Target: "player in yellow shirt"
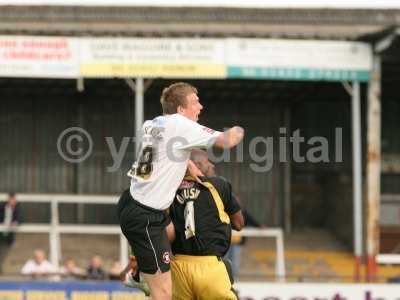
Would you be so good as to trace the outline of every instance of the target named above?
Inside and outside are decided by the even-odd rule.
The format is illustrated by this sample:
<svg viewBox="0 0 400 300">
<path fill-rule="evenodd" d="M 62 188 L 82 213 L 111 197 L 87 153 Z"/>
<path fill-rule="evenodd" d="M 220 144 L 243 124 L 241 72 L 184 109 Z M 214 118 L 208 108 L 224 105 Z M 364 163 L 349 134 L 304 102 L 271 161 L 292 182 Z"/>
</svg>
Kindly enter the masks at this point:
<svg viewBox="0 0 400 300">
<path fill-rule="evenodd" d="M 189 300 L 193 299 L 204 300 L 230 300 L 238 299 L 232 287 L 233 281 L 229 263 L 222 259 L 230 247 L 232 227 L 238 231 L 243 227 L 244 222 L 240 207 L 232 194 L 231 185 L 224 178 L 215 176 L 200 176 L 196 178 L 187 175 L 178 188 L 174 201 L 170 207 L 169 211 L 172 222 L 168 225 L 169 233 L 169 239 L 173 240 L 171 248 L 174 256 L 171 260 L 172 288 L 172 300 Z M 208 159 L 206 152 L 199 150 L 192 150 L 191 158 L 199 169 L 195 173 L 200 175 L 213 174 L 213 165 Z M 135 260 L 131 259 L 131 263 L 122 275 L 122 281 L 126 280 L 126 273 L 135 273 L 137 269 Z M 143 285 L 130 279 L 128 285 L 144 290 Z M 165 259 L 170 260 L 168 255 Z"/>
<path fill-rule="evenodd" d="M 174 300 L 188 300 L 192 299 L 203 300 L 223 300 L 238 299 L 232 287 L 233 281 L 227 264 L 222 258 L 230 247 L 232 227 L 239 231 L 243 226 L 243 218 L 239 204 L 232 195 L 231 184 L 222 177 L 214 176 L 201 176 L 197 179 L 190 176 L 186 176 L 178 189 L 173 203 L 170 208 L 170 216 L 175 229 L 175 238 L 172 244 L 172 250 L 174 257 L 171 262 L 171 270 L 173 285 L 172 292 Z M 193 150 L 191 158 L 203 174 L 207 174 L 215 166 L 208 160 L 206 152 L 199 150 Z"/>
</svg>

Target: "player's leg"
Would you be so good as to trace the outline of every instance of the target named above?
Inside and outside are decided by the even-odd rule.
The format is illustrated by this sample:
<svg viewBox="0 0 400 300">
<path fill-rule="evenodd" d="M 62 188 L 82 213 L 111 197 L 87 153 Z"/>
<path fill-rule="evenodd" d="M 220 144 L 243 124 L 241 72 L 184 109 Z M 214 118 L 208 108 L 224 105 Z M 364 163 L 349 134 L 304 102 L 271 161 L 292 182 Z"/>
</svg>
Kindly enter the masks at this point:
<svg viewBox="0 0 400 300">
<path fill-rule="evenodd" d="M 151 295 L 150 294 L 150 290 L 148 285 L 140 275 L 137 265 L 136 257 L 132 255 L 131 255 L 129 260 L 130 260 L 126 267 L 121 271 L 120 275 L 120 279 L 123 284 L 127 287 L 135 288 L 140 290 L 147 296 Z"/>
<path fill-rule="evenodd" d="M 170 243 L 174 243 L 173 242 L 175 239 L 176 238 L 175 229 L 174 225 L 172 221 L 169 221 L 169 223 L 166 228 L 167 236 Z"/>
<path fill-rule="evenodd" d="M 150 290 L 150 300 L 172 300 L 172 287 L 171 270 L 163 273 L 159 271 L 154 274 L 150 274 L 142 273 L 145 280 L 149 286 Z"/>
<path fill-rule="evenodd" d="M 143 274 L 144 277 L 150 288 L 151 296 L 151 300 L 168 300 L 172 299 L 172 282 L 170 268 L 170 263 L 171 247 L 167 236 L 166 225 L 169 220 L 166 214 L 154 214 L 149 216 L 146 231 L 147 238 L 151 248 L 151 256 L 140 257 L 134 248 L 137 258 L 139 269 Z M 143 266 L 143 262 L 145 262 L 146 266 Z M 147 267 L 149 266 L 154 266 L 151 268 Z M 155 268 L 157 272 L 153 272 Z"/>
<path fill-rule="evenodd" d="M 170 271 L 170 245 L 168 241 L 165 227 L 167 219 L 164 213 L 144 206 L 132 199 L 128 190 L 128 194 L 123 195 L 121 198 L 126 197 L 130 197 L 130 201 L 125 201 L 121 200 L 118 202 L 127 204 L 121 208 L 119 203 L 119 217 L 121 228 L 131 247 L 136 257 L 138 268 L 144 275 L 146 281 L 150 287 L 152 300 L 170 300 L 172 292 L 171 287 L 172 285 Z"/>
<path fill-rule="evenodd" d="M 195 267 L 190 262 L 183 259 L 179 255 L 171 261 L 172 287 L 172 300 L 182 300 L 195 299 L 192 286 L 193 280 L 192 274 L 195 272 Z"/>
<path fill-rule="evenodd" d="M 170 300 L 172 296 L 172 282 L 169 267 L 169 253 L 166 248 L 163 255 L 156 254 L 161 252 L 160 247 L 156 245 L 158 244 L 151 234 L 150 235 L 152 241 L 149 247 L 144 247 L 140 245 L 142 243 L 131 243 L 131 246 L 135 252 L 138 266 L 139 269 L 150 289 L 151 300 Z"/>
<path fill-rule="evenodd" d="M 203 263 L 201 268 L 197 272 L 198 274 L 195 280 L 195 285 L 196 299 L 201 300 L 218 300 L 222 299 L 227 300 L 237 300 L 238 298 L 233 288 L 232 282 L 225 265 L 223 261 L 213 256 L 214 260 L 206 263 Z"/>
</svg>

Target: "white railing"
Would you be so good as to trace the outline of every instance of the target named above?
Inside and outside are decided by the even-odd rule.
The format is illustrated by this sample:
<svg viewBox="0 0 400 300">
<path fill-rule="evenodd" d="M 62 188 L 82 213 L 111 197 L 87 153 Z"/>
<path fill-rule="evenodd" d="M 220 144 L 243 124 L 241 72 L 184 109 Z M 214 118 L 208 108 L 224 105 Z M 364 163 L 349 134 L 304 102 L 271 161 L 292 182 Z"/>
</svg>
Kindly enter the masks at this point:
<svg viewBox="0 0 400 300">
<path fill-rule="evenodd" d="M 102 204 L 111 204 L 116 205 L 118 200 L 118 196 L 90 195 L 75 195 L 53 194 L 17 194 L 17 201 L 23 203 L 49 203 L 51 207 L 51 213 L 50 224 L 25 223 L 21 225 L 11 228 L 0 225 L 0 231 L 12 230 L 16 232 L 41 233 L 49 233 L 49 257 L 52 264 L 58 269 L 61 256 L 60 234 L 64 233 L 87 234 L 116 234 L 120 236 L 120 261 L 122 265 L 126 265 L 128 261 L 128 243 L 121 231 L 119 226 L 113 225 L 60 224 L 59 221 L 59 203 Z M 7 194 L 0 194 L 0 201 L 7 200 Z"/>
<path fill-rule="evenodd" d="M 284 247 L 283 230 L 280 228 L 271 228 L 267 229 L 244 229 L 239 232 L 234 233 L 242 236 L 251 237 L 268 237 L 275 238 L 276 244 L 276 255 L 275 270 L 275 274 L 278 280 L 282 282 L 285 281 L 285 274 L 286 276 L 285 268 Z"/>
<path fill-rule="evenodd" d="M 380 210 L 381 214 L 380 219 L 380 225 L 387 226 L 399 226 L 400 222 L 399 216 L 400 208 L 400 194 L 381 194 L 381 206 Z M 392 265 L 396 264 L 396 265 L 400 264 L 400 254 L 392 253 L 381 253 L 377 255 L 376 260 L 378 264 L 387 264 Z"/>
<path fill-rule="evenodd" d="M 59 224 L 59 203 L 66 203 L 97 204 L 109 204 L 116 205 L 118 200 L 118 196 L 90 195 L 45 194 L 17 194 L 17 201 L 21 203 L 49 203 L 51 207 L 51 215 L 50 224 L 24 223 L 15 227 L 7 227 L 0 224 L 0 232 L 12 230 L 16 232 L 37 233 L 45 233 L 49 234 L 49 255 L 51 263 L 58 268 L 61 254 L 60 234 L 66 233 L 83 234 L 115 234 L 120 236 L 120 261 L 122 265 L 126 265 L 128 261 L 129 252 L 127 240 L 123 235 L 118 225 L 113 225 Z M 276 242 L 276 253 L 277 251 L 275 270 L 275 274 L 279 281 L 284 281 L 285 277 L 285 266 L 284 249 L 283 232 L 281 228 L 271 228 L 267 229 L 245 229 L 237 233 L 242 236 L 251 237 L 275 238 Z M 0 194 L 0 201 L 5 201 L 7 198 L 7 194 Z"/>
<path fill-rule="evenodd" d="M 378 264 L 391 264 L 389 265 L 396 264 L 400 264 L 400 255 L 398 254 L 379 254 L 378 256 L 377 254 L 376 260 Z"/>
</svg>

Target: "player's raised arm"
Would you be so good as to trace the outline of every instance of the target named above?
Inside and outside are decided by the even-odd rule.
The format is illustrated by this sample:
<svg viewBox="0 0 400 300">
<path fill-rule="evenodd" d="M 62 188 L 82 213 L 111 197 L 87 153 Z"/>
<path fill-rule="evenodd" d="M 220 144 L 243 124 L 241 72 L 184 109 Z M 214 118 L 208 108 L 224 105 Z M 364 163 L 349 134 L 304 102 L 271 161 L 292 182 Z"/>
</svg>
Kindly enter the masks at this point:
<svg viewBox="0 0 400 300">
<path fill-rule="evenodd" d="M 235 126 L 222 133 L 217 137 L 215 141 L 214 146 L 220 148 L 228 149 L 233 147 L 240 143 L 244 136 L 244 129 L 239 126 Z"/>
</svg>

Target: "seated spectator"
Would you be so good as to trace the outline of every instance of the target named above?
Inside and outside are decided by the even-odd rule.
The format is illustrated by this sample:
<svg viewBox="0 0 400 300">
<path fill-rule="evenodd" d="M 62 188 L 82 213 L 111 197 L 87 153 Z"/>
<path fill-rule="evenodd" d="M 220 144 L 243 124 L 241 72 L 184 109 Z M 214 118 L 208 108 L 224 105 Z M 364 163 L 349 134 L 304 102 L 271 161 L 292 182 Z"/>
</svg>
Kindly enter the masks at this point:
<svg viewBox="0 0 400 300">
<path fill-rule="evenodd" d="M 46 259 L 46 255 L 44 251 L 42 249 L 38 249 L 34 251 L 34 258 L 27 261 L 23 267 L 22 266 L 21 273 L 24 275 L 29 275 L 34 279 L 49 279 L 54 280 L 57 279 L 53 276 L 49 277 L 49 275 L 56 273 L 56 270 L 54 266 Z"/>
<path fill-rule="evenodd" d="M 108 273 L 109 279 L 112 280 L 120 280 L 120 273 L 121 273 L 123 269 L 119 261 L 118 260 L 114 260 L 112 265 Z"/>
<path fill-rule="evenodd" d="M 66 260 L 63 266 L 60 270 L 61 275 L 64 280 L 72 280 L 81 279 L 86 277 L 86 273 L 83 269 L 78 267 L 73 259 L 72 260 L 71 258 Z"/>
<path fill-rule="evenodd" d="M 92 257 L 89 267 L 87 269 L 87 279 L 92 280 L 103 280 L 107 279 L 107 275 L 105 271 L 103 270 L 102 265 L 103 265 L 101 257 L 98 255 L 96 255 Z"/>
</svg>

